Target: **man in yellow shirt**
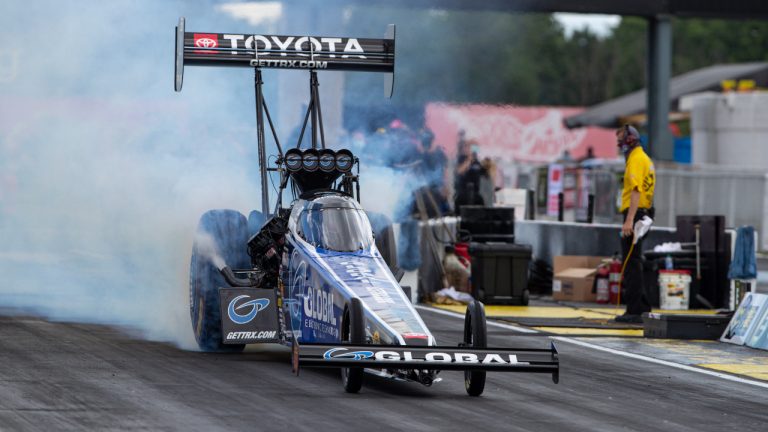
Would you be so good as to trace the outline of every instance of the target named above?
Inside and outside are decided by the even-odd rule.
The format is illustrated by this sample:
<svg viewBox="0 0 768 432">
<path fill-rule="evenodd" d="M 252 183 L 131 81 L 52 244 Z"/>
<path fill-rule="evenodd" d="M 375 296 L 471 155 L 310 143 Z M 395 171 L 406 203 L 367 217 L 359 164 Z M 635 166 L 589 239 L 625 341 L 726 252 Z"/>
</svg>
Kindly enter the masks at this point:
<svg viewBox="0 0 768 432">
<path fill-rule="evenodd" d="M 621 232 L 621 238 L 623 258 L 623 277 L 621 285 L 624 289 L 627 306 L 626 314 L 616 317 L 616 322 L 642 323 L 641 313 L 652 311 L 644 286 L 642 262 L 642 238 L 634 239 L 634 224 L 645 216 L 653 218 L 653 198 L 655 186 L 655 169 L 652 161 L 642 148 L 638 131 L 632 126 L 626 125 L 617 131 L 617 144 L 626 159 L 626 165 L 623 183 L 621 210 L 624 216 L 624 221 Z"/>
</svg>

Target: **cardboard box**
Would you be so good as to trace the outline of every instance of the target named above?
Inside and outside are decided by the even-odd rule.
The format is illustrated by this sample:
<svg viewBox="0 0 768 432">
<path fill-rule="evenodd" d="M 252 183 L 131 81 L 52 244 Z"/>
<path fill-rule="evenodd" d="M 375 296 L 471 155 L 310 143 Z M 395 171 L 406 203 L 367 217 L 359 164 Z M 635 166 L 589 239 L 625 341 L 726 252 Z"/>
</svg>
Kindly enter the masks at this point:
<svg viewBox="0 0 768 432">
<path fill-rule="evenodd" d="M 554 258 L 553 299 L 563 301 L 590 302 L 596 301 L 596 294 L 592 291 L 597 268 L 605 258 L 592 256 L 557 256 Z"/>
<path fill-rule="evenodd" d="M 590 256 L 555 256 L 553 262 L 553 273 L 556 274 L 564 270 L 571 268 L 590 268 L 595 269 L 605 260 L 609 259 L 608 257 Z"/>
</svg>

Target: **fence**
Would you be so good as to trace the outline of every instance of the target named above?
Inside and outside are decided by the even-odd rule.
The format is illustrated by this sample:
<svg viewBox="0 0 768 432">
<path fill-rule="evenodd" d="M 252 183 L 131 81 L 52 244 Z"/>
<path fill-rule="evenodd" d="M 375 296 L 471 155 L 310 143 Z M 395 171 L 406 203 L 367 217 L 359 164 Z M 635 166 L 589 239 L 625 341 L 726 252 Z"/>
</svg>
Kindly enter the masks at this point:
<svg viewBox="0 0 768 432">
<path fill-rule="evenodd" d="M 768 173 L 711 166 L 671 167 L 657 167 L 655 197 L 656 217 L 655 226 L 675 227 L 677 215 L 711 214 L 724 215 L 728 226 L 752 225 L 759 234 L 760 250 L 768 250 Z M 624 164 L 609 164 L 590 168 L 574 168 L 576 179 L 573 220 L 583 221 L 586 212 L 587 194 L 594 194 L 594 223 L 621 223 L 621 217 L 617 210 L 617 200 L 624 168 Z M 541 170 L 546 166 L 526 172 L 528 178 L 524 181 L 536 191 L 536 197 L 546 197 L 546 181 L 542 182 Z M 543 215 L 546 211 L 539 200 L 538 213 Z"/>
</svg>

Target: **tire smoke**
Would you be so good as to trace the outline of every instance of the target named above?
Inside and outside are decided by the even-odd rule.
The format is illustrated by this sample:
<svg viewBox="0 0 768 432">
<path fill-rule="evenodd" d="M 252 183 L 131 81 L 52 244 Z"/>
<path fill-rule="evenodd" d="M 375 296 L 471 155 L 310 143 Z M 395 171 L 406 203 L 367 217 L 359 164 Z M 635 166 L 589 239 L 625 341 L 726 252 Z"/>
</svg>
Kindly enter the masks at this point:
<svg viewBox="0 0 768 432">
<path fill-rule="evenodd" d="M 0 307 L 4 312 L 42 316 L 50 319 L 123 326 L 148 339 L 172 342 L 184 348 L 196 349 L 190 324 L 188 283 L 191 250 L 198 219 L 207 209 L 228 208 L 247 214 L 259 203 L 258 165 L 254 119 L 253 72 L 248 69 L 222 68 L 188 68 L 184 78 L 184 92 L 173 92 L 174 26 L 181 15 L 187 17 L 188 31 L 277 32 L 274 24 L 255 25 L 233 17 L 211 2 L 124 0 L 105 2 L 87 0 L 74 7 L 65 2 L 42 0 L 4 4 L 0 20 L 0 36 L 9 43 L 0 48 L 0 243 Z M 394 217 L 401 198 L 413 189 L 399 172 L 388 169 L 373 169 L 363 174 L 363 206 Z M 283 111 L 298 109 L 306 98 L 304 73 L 265 71 L 267 98 L 285 104 Z M 274 97 L 279 75 L 282 80 L 295 80 L 298 97 Z M 291 22 L 285 33 L 324 32 L 311 18 L 308 27 Z M 362 35 L 377 36 L 367 28 L 357 29 L 323 19 L 323 25 Z M 219 269 L 226 265 L 213 246 L 207 255 Z M 320 92 L 344 90 L 341 86 L 323 85 Z M 325 129 L 328 136 L 341 136 L 341 132 Z M 284 124 L 279 133 L 289 133 Z M 377 96 L 381 77 L 377 77 Z"/>
<path fill-rule="evenodd" d="M 222 270 L 226 265 L 225 261 L 218 250 L 214 238 L 209 234 L 204 232 L 198 231 L 195 236 L 195 242 L 198 252 L 210 260 L 213 265 L 219 270 Z"/>
</svg>

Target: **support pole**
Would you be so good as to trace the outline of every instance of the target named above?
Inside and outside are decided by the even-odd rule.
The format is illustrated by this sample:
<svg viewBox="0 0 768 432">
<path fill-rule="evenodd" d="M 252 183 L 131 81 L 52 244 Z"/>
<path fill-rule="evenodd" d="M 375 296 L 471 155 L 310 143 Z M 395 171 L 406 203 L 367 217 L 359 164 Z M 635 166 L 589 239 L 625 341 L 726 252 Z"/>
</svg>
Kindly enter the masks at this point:
<svg viewBox="0 0 768 432">
<path fill-rule="evenodd" d="M 656 160 L 673 161 L 674 155 L 673 140 L 668 128 L 670 97 L 670 81 L 672 58 L 672 35 L 671 20 L 669 16 L 663 15 L 649 18 L 648 22 L 647 93 L 648 134 L 649 138 L 648 149 L 652 158 Z"/>
<path fill-rule="evenodd" d="M 301 148 L 301 144 L 303 139 L 307 124 L 310 117 L 310 115 L 313 111 L 313 102 L 314 101 L 310 100 L 304 119 L 297 144 L 296 143 L 296 148 Z"/>
<path fill-rule="evenodd" d="M 321 106 L 319 92 L 319 82 L 316 73 L 313 69 L 312 73 L 313 79 L 313 99 L 314 99 L 317 113 L 319 128 L 321 149 L 326 149 L 325 140 L 324 125 Z"/>
<path fill-rule="evenodd" d="M 265 217 L 269 217 L 270 213 L 268 192 L 267 166 L 266 153 L 266 145 L 264 131 L 264 110 L 262 86 L 263 82 L 260 68 L 254 68 L 254 74 L 256 109 L 257 138 L 258 144 L 258 154 L 260 169 L 260 175 L 262 194 L 262 212 Z"/>
<path fill-rule="evenodd" d="M 535 196 L 535 191 L 529 188 L 526 192 L 526 213 L 525 220 L 535 220 L 536 216 L 536 210 L 535 205 L 536 207 Z"/>
<path fill-rule="evenodd" d="M 310 70 L 310 90 L 311 104 L 313 108 L 311 114 L 311 143 L 313 149 L 317 149 L 317 136 L 318 116 L 318 112 L 316 108 L 317 101 L 315 98 L 315 91 L 317 84 L 317 78 L 315 70 Z"/>
</svg>

